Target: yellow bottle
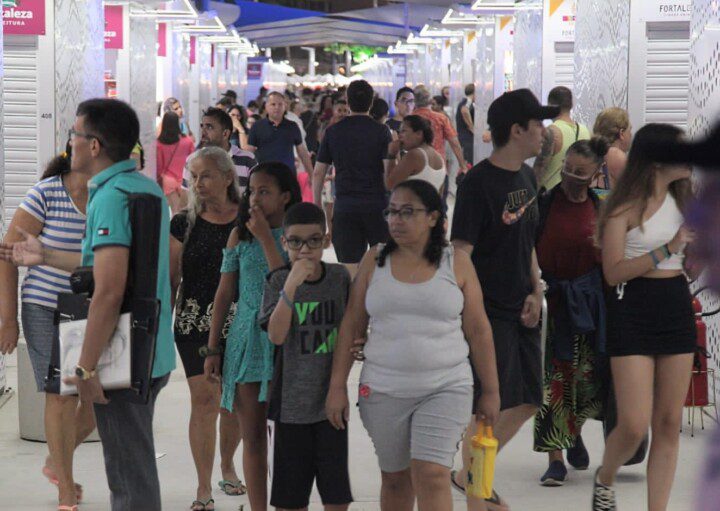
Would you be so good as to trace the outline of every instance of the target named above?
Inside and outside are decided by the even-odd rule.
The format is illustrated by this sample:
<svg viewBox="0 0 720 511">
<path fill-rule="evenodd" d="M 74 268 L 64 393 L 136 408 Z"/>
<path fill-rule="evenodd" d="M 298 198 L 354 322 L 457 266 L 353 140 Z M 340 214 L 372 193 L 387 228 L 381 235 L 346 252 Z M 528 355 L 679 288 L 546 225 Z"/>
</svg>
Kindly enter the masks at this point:
<svg viewBox="0 0 720 511">
<path fill-rule="evenodd" d="M 476 435 L 472 438 L 471 445 L 471 458 L 466 489 L 467 495 L 478 498 L 486 499 L 492 496 L 495 462 L 498 446 L 498 440 L 493 435 L 491 426 L 480 426 Z"/>
</svg>

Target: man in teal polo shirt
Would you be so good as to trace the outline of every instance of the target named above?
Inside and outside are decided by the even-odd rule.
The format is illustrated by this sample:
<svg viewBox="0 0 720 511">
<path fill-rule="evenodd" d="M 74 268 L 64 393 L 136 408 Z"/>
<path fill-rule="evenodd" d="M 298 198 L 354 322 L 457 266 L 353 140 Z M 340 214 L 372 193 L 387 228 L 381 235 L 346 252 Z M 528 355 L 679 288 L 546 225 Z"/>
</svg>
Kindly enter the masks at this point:
<svg viewBox="0 0 720 511">
<path fill-rule="evenodd" d="M 120 101 L 107 99 L 91 99 L 80 104 L 70 133 L 72 146 L 71 170 L 90 174 L 86 229 L 82 247 L 82 262 L 76 254 L 46 248 L 35 238 L 27 235 L 15 251 L 15 263 L 29 266 L 43 264 L 70 271 L 80 265 L 93 267 L 94 292 L 89 311 L 85 337 L 75 377 L 68 381 L 77 385 L 81 400 L 94 403 L 97 426 L 102 442 L 113 511 L 157 511 L 161 509 L 160 490 L 156 466 L 152 422 L 155 400 L 175 366 L 175 354 L 171 324 L 169 269 L 169 229 L 168 206 L 162 191 L 154 181 L 136 171 L 136 164 L 129 156 L 139 137 L 139 122 L 136 114 L 130 106 Z M 161 308 L 152 376 L 151 396 L 147 406 L 119 400 L 107 400 L 95 371 L 99 359 L 117 324 L 126 288 L 132 239 L 127 193 L 149 193 L 162 198 L 162 219 L 160 228 L 157 293 Z"/>
</svg>

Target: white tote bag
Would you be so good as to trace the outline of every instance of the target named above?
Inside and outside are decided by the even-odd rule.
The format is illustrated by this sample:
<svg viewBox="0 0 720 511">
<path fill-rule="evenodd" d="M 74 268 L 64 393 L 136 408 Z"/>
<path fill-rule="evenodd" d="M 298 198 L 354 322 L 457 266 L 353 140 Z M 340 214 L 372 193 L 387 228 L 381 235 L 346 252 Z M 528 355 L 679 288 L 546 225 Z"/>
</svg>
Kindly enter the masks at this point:
<svg viewBox="0 0 720 511">
<path fill-rule="evenodd" d="M 110 390 L 124 389 L 131 387 L 131 313 L 120 314 L 118 324 L 107 346 L 100 357 L 96 369 L 103 389 Z M 64 379 L 75 375 L 75 371 L 78 364 L 87 325 L 87 319 L 63 322 L 59 323 L 59 338 L 61 378 L 60 383 L 60 395 L 67 395 L 77 394 L 77 389 L 75 385 L 65 384 Z"/>
</svg>

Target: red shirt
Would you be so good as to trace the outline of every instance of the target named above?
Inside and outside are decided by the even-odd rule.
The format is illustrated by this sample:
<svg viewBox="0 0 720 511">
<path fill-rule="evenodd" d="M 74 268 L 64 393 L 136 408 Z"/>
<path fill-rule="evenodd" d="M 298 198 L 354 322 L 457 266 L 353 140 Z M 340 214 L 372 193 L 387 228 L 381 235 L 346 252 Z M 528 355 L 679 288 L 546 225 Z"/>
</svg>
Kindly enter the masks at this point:
<svg viewBox="0 0 720 511">
<path fill-rule="evenodd" d="M 574 279 L 587 273 L 600 264 L 600 252 L 594 241 L 594 235 L 597 215 L 592 201 L 589 197 L 582 203 L 575 203 L 568 200 L 560 187 L 555 194 L 542 234 L 536 247 L 539 266 L 543 273 L 564 280 Z"/>
<path fill-rule="evenodd" d="M 441 113 L 435 112 L 427 107 L 414 109 L 413 115 L 417 115 L 426 119 L 430 122 L 433 132 L 433 139 L 432 146 L 440 155 L 445 160 L 445 144 L 446 140 L 457 137 L 457 133 L 453 127 L 448 117 Z"/>
<path fill-rule="evenodd" d="M 182 136 L 177 143 L 168 145 L 157 141 L 156 148 L 156 152 L 157 176 L 160 177 L 167 174 L 177 181 L 182 183 L 184 166 L 189 155 L 194 152 L 194 144 L 191 138 L 187 136 Z"/>
</svg>

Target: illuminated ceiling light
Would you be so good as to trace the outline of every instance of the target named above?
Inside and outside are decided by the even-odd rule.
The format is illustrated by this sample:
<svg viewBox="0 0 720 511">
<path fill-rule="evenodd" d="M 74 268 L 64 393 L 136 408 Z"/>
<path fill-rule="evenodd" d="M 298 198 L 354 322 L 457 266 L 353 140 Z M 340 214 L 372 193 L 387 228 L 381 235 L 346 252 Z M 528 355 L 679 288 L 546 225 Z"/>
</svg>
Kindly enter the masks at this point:
<svg viewBox="0 0 720 511">
<path fill-rule="evenodd" d="M 188 20 L 193 20 L 199 17 L 198 12 L 189 0 L 174 0 L 168 9 L 150 9 L 138 10 L 135 3 L 131 4 L 130 16 L 137 18 L 154 18 L 159 21 Z"/>
<path fill-rule="evenodd" d="M 173 31 L 185 33 L 226 33 L 227 29 L 217 15 L 205 15 L 196 20 L 195 24 L 180 25 L 173 28 Z"/>
<path fill-rule="evenodd" d="M 486 12 L 497 14 L 513 14 L 520 6 L 513 2 L 490 2 L 483 0 L 476 0 L 473 4 L 471 8 L 473 11 Z"/>
<path fill-rule="evenodd" d="M 456 27 L 473 28 L 480 24 L 494 24 L 494 17 L 472 14 L 461 11 L 457 11 L 451 8 L 446 13 L 440 22 L 442 25 L 446 25 Z"/>
<path fill-rule="evenodd" d="M 430 45 L 435 44 L 440 42 L 440 40 L 436 38 L 422 37 L 415 36 L 414 34 L 410 34 L 407 39 L 407 43 L 411 45 L 419 45 L 423 44 L 426 45 Z"/>
</svg>

